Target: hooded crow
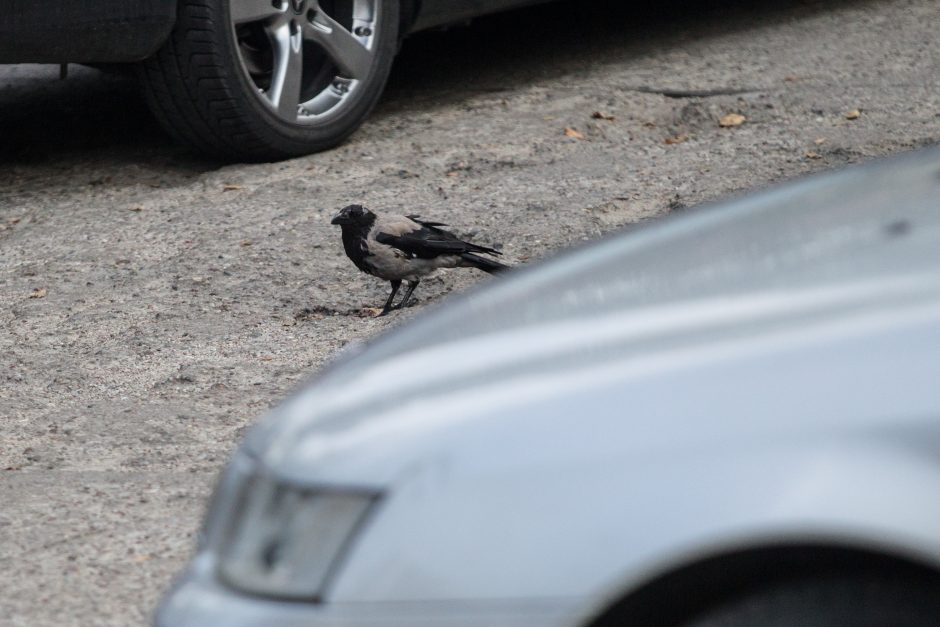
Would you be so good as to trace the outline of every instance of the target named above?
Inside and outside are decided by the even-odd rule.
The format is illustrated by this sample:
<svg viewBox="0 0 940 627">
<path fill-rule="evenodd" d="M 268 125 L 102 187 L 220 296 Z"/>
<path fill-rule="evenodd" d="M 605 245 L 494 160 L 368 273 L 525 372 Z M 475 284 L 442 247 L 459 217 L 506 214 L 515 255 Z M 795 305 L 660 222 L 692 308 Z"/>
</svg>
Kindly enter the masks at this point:
<svg viewBox="0 0 940 627">
<path fill-rule="evenodd" d="M 446 224 L 421 220 L 417 215 L 406 216 L 387 214 L 377 214 L 360 205 L 349 205 L 341 210 L 330 223 L 341 226 L 343 243 L 346 254 L 361 271 L 391 282 L 391 292 L 380 315 L 384 315 L 394 308 L 404 308 L 420 280 L 440 268 L 473 267 L 489 273 L 496 273 L 510 267 L 477 254 L 501 255 L 497 250 L 463 241 L 442 228 Z M 403 280 L 409 283 L 405 295 L 396 307 L 391 306 Z"/>
</svg>

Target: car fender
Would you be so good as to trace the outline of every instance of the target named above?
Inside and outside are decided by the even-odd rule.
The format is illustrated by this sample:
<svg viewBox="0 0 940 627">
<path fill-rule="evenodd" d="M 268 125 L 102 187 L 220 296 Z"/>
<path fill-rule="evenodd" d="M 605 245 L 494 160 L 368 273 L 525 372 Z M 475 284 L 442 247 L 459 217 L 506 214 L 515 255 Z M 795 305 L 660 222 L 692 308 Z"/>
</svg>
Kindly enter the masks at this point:
<svg viewBox="0 0 940 627">
<path fill-rule="evenodd" d="M 520 483 L 531 483 L 531 476 L 474 476 L 462 481 L 441 481 L 446 466 L 422 472 L 397 487 L 354 548 L 355 557 L 339 577 L 330 595 L 333 601 L 378 601 L 555 597 L 573 599 L 584 611 L 595 610 L 657 575 L 711 555 L 772 542 L 830 542 L 905 555 L 929 556 L 933 565 L 940 566 L 940 548 L 931 543 L 932 530 L 940 516 L 940 479 L 933 460 L 898 442 L 858 441 L 848 445 L 823 441 L 812 447 L 800 441 L 741 456 L 685 455 L 681 464 L 666 458 L 655 464 L 648 459 L 617 466 L 601 458 L 595 467 L 538 468 L 545 481 L 543 489 L 520 490 Z M 587 493 L 582 475 L 600 469 L 607 474 Z M 655 489 L 645 479 L 655 476 Z M 755 468 L 745 475 L 740 468 Z"/>
</svg>

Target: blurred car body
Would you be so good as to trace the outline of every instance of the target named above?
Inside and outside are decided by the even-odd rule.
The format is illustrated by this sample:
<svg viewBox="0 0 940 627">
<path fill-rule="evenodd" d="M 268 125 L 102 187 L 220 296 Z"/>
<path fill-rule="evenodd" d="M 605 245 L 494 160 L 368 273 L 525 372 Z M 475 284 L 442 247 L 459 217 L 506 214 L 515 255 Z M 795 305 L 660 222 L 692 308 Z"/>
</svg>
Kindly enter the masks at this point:
<svg viewBox="0 0 940 627">
<path fill-rule="evenodd" d="M 734 616 L 756 598 L 766 613 L 724 624 L 852 624 L 860 611 L 878 624 L 928 624 L 937 618 L 940 562 L 940 171 L 940 151 L 935 150 L 798 181 L 743 199 L 669 218 L 566 254 L 464 295 L 344 357 L 259 424 L 246 439 L 220 482 L 196 557 L 160 606 L 158 625 L 190 625 L 707 625 L 710 612 Z M 815 622 L 773 621 L 772 617 L 813 616 Z M 900 605 L 906 619 L 877 619 Z"/>
</svg>

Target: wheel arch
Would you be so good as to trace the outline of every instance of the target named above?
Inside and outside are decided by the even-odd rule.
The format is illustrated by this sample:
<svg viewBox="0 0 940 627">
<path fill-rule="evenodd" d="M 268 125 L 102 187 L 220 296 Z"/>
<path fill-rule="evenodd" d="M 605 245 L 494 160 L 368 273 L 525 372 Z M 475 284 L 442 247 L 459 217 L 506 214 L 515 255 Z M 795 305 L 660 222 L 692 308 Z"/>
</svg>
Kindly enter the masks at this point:
<svg viewBox="0 0 940 627">
<path fill-rule="evenodd" d="M 400 0 L 400 13 L 399 36 L 399 40 L 403 40 L 406 36 L 410 34 L 412 27 L 417 20 L 421 7 L 421 0 Z"/>
<path fill-rule="evenodd" d="M 780 542 L 726 550 L 679 564 L 634 586 L 623 595 L 609 603 L 585 624 L 589 627 L 618 627 L 622 625 L 642 625 L 679 626 L 709 607 L 760 587 L 789 579 L 867 570 L 875 570 L 913 577 L 940 580 L 940 565 L 923 560 L 902 549 L 866 546 L 835 540 L 829 541 Z"/>
</svg>

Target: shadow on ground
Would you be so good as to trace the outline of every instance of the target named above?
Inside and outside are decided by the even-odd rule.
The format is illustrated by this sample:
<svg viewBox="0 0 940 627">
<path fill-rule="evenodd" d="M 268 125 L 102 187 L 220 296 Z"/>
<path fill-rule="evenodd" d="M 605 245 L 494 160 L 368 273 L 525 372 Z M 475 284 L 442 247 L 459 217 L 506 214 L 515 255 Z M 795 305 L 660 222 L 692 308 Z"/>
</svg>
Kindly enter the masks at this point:
<svg viewBox="0 0 940 627">
<path fill-rule="evenodd" d="M 3 129 L 3 140 L 0 144 L 0 164 L 47 165 L 60 161 L 84 160 L 116 163 L 137 162 L 202 170 L 215 166 L 198 158 L 172 142 L 150 113 L 139 92 L 133 76 L 128 73 L 111 74 L 79 66 L 72 66 L 67 80 L 59 81 L 57 66 L 16 66 L 3 68 L 0 77 L 0 125 Z"/>
<path fill-rule="evenodd" d="M 628 2 L 604 0 L 588 3 L 565 1 L 527 8 L 478 19 L 470 25 L 417 34 L 406 41 L 376 116 L 389 116 L 403 110 L 429 112 L 477 93 L 510 90 L 551 76 L 566 77 L 600 64 L 608 64 L 685 42 L 809 13 L 829 11 L 842 2 L 705 1 L 689 7 L 685 2 Z M 150 114 L 130 73 L 105 73 L 79 66 L 68 80 L 59 82 L 55 66 L 19 66 L 0 70 L 0 166 L 39 167 L 47 171 L 84 163 L 103 169 L 131 164 L 188 177 L 220 166 L 173 143 Z"/>
<path fill-rule="evenodd" d="M 599 65 L 618 63 L 640 56 L 733 32 L 756 28 L 766 24 L 837 10 L 846 0 L 784 2 L 764 0 L 706 0 L 692 4 L 677 0 L 655 1 L 598 0 L 588 3 L 566 0 L 479 18 L 468 25 L 416 34 L 405 40 L 377 115 L 393 114 L 400 110 L 433 109 L 478 94 L 511 90 L 547 78 L 571 79 Z M 663 81 L 694 83 L 695 77 L 662 76 Z M 637 87 L 657 87 L 638 83 Z"/>
</svg>

